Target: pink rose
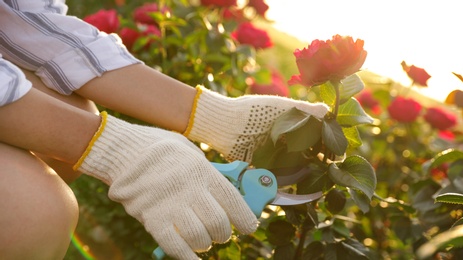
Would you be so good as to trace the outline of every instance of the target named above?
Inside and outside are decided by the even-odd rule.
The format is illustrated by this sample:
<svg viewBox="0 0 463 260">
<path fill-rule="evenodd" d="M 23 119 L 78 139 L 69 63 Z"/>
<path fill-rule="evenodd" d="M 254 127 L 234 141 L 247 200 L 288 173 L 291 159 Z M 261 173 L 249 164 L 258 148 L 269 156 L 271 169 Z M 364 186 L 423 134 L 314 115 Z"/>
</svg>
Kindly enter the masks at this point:
<svg viewBox="0 0 463 260">
<path fill-rule="evenodd" d="M 335 81 L 339 81 L 348 76 L 358 71 L 366 60 L 367 52 L 363 49 L 364 41 L 359 39 L 354 42 L 350 36 L 344 37 L 338 35 L 334 35 L 331 40 L 324 41 L 314 40 L 308 47 L 301 50 L 297 49 L 294 53 L 299 71 L 300 75 L 293 75 L 289 82 L 290 85 L 299 84 L 309 87 L 321 84 L 330 80 Z"/>
<path fill-rule="evenodd" d="M 252 80 L 252 82 L 250 86 L 250 93 L 254 94 L 275 95 L 286 97 L 289 97 L 289 89 L 285 82 L 283 78 L 278 72 L 274 71 L 271 76 L 271 82 L 267 84 L 260 84 Z"/>
<path fill-rule="evenodd" d="M 421 111 L 422 107 L 419 103 L 414 100 L 409 98 L 397 97 L 391 103 L 388 107 L 388 111 L 390 116 L 397 121 L 406 123 L 415 121 L 419 115 Z"/>
<path fill-rule="evenodd" d="M 424 69 L 417 67 L 413 65 L 412 66 L 408 66 L 403 60 L 401 64 L 403 69 L 406 73 L 407 73 L 408 77 L 415 83 L 422 86 L 427 87 L 427 80 L 431 77 Z"/>
<path fill-rule="evenodd" d="M 266 31 L 256 28 L 251 22 L 246 22 L 239 25 L 237 29 L 232 33 L 232 37 L 242 44 L 247 44 L 252 46 L 257 49 L 264 49 L 272 46 L 273 44 L 269 36 Z"/>
<path fill-rule="evenodd" d="M 108 33 L 112 33 L 117 32 L 120 24 L 118 16 L 116 10 L 112 9 L 110 10 L 101 10 L 93 14 L 87 16 L 83 18 L 84 21 L 94 26 L 101 31 Z"/>
<path fill-rule="evenodd" d="M 431 107 L 433 108 L 428 108 L 424 116 L 424 118 L 432 127 L 437 129 L 440 130 L 446 130 L 456 125 L 457 121 L 456 116 L 439 108 L 435 107 Z"/>
</svg>

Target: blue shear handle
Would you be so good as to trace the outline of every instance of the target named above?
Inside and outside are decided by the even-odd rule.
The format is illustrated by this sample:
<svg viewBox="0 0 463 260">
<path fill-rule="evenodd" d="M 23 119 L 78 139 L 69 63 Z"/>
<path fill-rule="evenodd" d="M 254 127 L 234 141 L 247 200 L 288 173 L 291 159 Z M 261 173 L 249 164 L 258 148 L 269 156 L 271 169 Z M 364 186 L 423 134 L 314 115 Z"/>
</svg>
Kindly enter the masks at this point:
<svg viewBox="0 0 463 260">
<path fill-rule="evenodd" d="M 248 163 L 240 161 L 236 161 L 227 164 L 213 163 L 211 164 L 228 179 L 241 193 L 244 199 L 255 215 L 259 218 L 265 206 L 274 200 L 277 192 L 277 184 L 275 176 L 270 171 L 263 169 L 247 169 Z M 153 259 L 162 260 L 165 256 L 164 251 L 159 247 L 153 251 L 152 256 Z"/>
<path fill-rule="evenodd" d="M 248 169 L 243 175 L 241 179 L 241 184 L 240 191 L 244 198 L 244 199 L 258 219 L 259 218 L 265 206 L 274 200 L 277 193 L 277 181 L 274 175 L 270 171 L 263 169 Z"/>
</svg>

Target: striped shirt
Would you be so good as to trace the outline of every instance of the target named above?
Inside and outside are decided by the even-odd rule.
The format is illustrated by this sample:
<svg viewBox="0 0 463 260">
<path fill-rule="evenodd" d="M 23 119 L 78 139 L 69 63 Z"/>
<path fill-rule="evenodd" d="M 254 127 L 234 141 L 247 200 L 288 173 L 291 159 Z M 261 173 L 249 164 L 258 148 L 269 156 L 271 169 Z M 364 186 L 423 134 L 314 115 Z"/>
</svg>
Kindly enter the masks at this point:
<svg viewBox="0 0 463 260">
<path fill-rule="evenodd" d="M 67 9 L 64 0 L 0 0 L 0 106 L 13 102 L 23 96 L 30 89 L 31 83 L 25 80 L 24 75 L 17 67 L 32 71 L 43 81 L 46 86 L 62 94 L 68 95 L 82 86 L 90 80 L 101 75 L 105 72 L 141 62 L 131 55 L 122 43 L 121 39 L 115 34 L 108 34 L 99 31 L 93 26 L 75 17 L 66 15 Z"/>
</svg>

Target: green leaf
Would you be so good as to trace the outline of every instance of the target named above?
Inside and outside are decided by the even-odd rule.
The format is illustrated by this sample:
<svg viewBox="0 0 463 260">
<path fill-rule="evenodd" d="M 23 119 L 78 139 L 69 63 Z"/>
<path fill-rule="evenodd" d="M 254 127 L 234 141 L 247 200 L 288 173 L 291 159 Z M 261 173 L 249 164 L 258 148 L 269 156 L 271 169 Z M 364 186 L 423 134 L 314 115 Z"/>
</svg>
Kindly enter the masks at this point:
<svg viewBox="0 0 463 260">
<path fill-rule="evenodd" d="M 340 93 L 340 104 L 342 104 L 349 100 L 350 98 L 364 89 L 364 84 L 358 75 L 354 74 L 348 77 L 341 81 L 339 85 Z M 320 97 L 322 98 L 323 102 L 327 104 L 332 107 L 334 106 L 336 98 L 336 93 L 334 87 L 331 82 L 328 81 L 320 85 Z"/>
<path fill-rule="evenodd" d="M 451 226 L 455 226 L 462 225 L 463 223 L 463 217 L 459 219 Z"/>
<path fill-rule="evenodd" d="M 463 160 L 459 160 L 450 164 L 447 173 L 448 178 L 450 181 L 457 189 L 463 193 Z"/>
<path fill-rule="evenodd" d="M 353 148 L 357 148 L 361 146 L 362 145 L 362 141 L 358 130 L 357 127 L 343 127 L 342 129 L 345 136 L 348 142 L 349 146 Z"/>
<path fill-rule="evenodd" d="M 346 101 L 364 89 L 364 84 L 360 77 L 356 74 L 352 74 L 341 81 L 340 88 L 340 96 L 341 104 L 345 101 Z"/>
<path fill-rule="evenodd" d="M 327 174 L 321 169 L 316 166 L 310 165 L 309 164 L 310 170 L 310 175 L 307 177 L 302 181 L 297 184 L 297 194 L 308 194 L 326 190 L 330 189 L 334 184 Z"/>
<path fill-rule="evenodd" d="M 363 260 L 361 259 L 367 260 L 369 259 L 365 254 L 363 251 L 367 251 L 365 247 L 361 248 L 362 244 L 358 243 L 355 244 L 351 242 L 351 243 L 340 242 L 342 246 L 347 252 L 348 257 L 345 259 L 349 259 Z"/>
<path fill-rule="evenodd" d="M 429 168 L 425 169 L 429 172 L 432 169 L 441 165 L 448 162 L 453 162 L 457 160 L 463 159 L 463 152 L 453 149 L 448 149 L 446 150 L 441 152 L 434 157 L 430 162 Z"/>
<path fill-rule="evenodd" d="M 347 238 L 351 236 L 352 235 L 351 231 L 346 225 L 346 220 L 338 218 L 334 219 L 332 227 L 333 232 L 335 233 L 338 238 L 340 237 Z"/>
<path fill-rule="evenodd" d="M 463 226 L 455 226 L 446 231 L 442 232 L 431 239 L 431 240 L 420 247 L 418 249 L 416 252 L 417 259 L 428 259 L 433 256 L 435 252 L 441 249 L 451 247 L 449 246 L 456 247 L 463 247 Z"/>
<path fill-rule="evenodd" d="M 304 124 L 296 129 L 286 133 L 285 135 L 288 149 L 288 152 L 293 152 L 302 151 L 306 150 L 314 145 L 318 142 L 321 137 L 322 122 L 314 117 L 310 117 L 308 121 Z"/>
<path fill-rule="evenodd" d="M 343 132 L 341 127 L 335 119 L 325 119 L 323 121 L 322 134 L 323 140 L 327 148 L 336 155 L 340 156 L 344 155 L 348 145 L 348 142 Z"/>
<path fill-rule="evenodd" d="M 346 197 L 344 193 L 343 192 L 336 189 L 332 189 L 326 196 L 325 199 L 326 207 L 332 214 L 336 214 L 342 211 L 343 210 L 346 203 Z"/>
<path fill-rule="evenodd" d="M 334 87 L 330 81 L 328 81 L 320 85 L 320 96 L 323 102 L 331 107 L 333 107 L 335 103 L 336 97 L 336 93 Z"/>
<path fill-rule="evenodd" d="M 235 241 L 231 239 L 227 244 L 228 244 L 226 247 L 218 251 L 218 255 L 220 259 L 240 259 L 241 257 L 241 250 L 238 243 Z"/>
<path fill-rule="evenodd" d="M 370 199 L 363 193 L 355 189 L 352 189 L 348 188 L 348 191 L 351 197 L 355 203 L 363 213 L 367 213 L 370 209 Z"/>
<path fill-rule="evenodd" d="M 278 156 L 286 151 L 285 147 L 281 145 L 276 146 L 269 137 L 266 142 L 255 151 L 252 158 L 252 163 L 255 167 L 260 168 L 271 169 L 274 161 Z"/>
<path fill-rule="evenodd" d="M 335 184 L 351 188 L 357 189 L 363 192 L 370 200 L 373 195 L 376 185 L 376 178 L 375 173 L 373 168 L 367 160 L 362 157 L 355 155 L 346 158 L 339 166 L 334 163 L 330 164 L 329 167 L 328 174 Z"/>
<path fill-rule="evenodd" d="M 412 222 L 410 218 L 404 215 L 393 215 L 389 217 L 389 219 L 391 223 L 391 227 L 395 234 L 400 240 L 404 242 L 408 240 L 408 239 L 412 237 Z"/>
<path fill-rule="evenodd" d="M 257 168 L 262 168 L 269 169 L 290 167 L 294 167 L 303 165 L 307 160 L 301 152 L 288 152 L 286 145 L 279 141 L 274 145 L 273 141 L 268 137 L 267 141 L 254 152 L 252 160 L 252 165 Z"/>
<path fill-rule="evenodd" d="M 359 102 L 355 98 L 351 98 L 346 102 L 338 107 L 339 109 L 337 119 L 338 123 L 343 126 L 354 126 L 362 124 L 369 124 L 373 123 L 373 118 L 368 115 L 363 109 Z"/>
<path fill-rule="evenodd" d="M 294 245 L 290 243 L 291 244 L 289 244 L 278 246 L 275 248 L 273 256 L 273 260 L 283 260 L 292 259 L 295 253 L 295 249 Z M 232 258 L 227 258 L 230 259 Z"/>
<path fill-rule="evenodd" d="M 438 202 L 456 204 L 463 205 L 463 194 L 453 193 L 446 193 L 444 194 L 439 195 L 435 198 L 435 202 Z"/>
<path fill-rule="evenodd" d="M 269 242 L 274 245 L 279 246 L 285 245 L 291 243 L 292 240 L 295 236 L 296 229 L 295 228 L 292 224 L 281 218 L 282 219 L 277 219 L 269 224 L 266 233 Z"/>
<path fill-rule="evenodd" d="M 315 242 L 312 242 L 306 247 L 305 252 L 303 256 L 303 259 L 311 260 L 318 259 L 323 259 L 323 255 L 324 247 L 323 243 L 322 243 L 318 241 L 313 241 Z"/>
<path fill-rule="evenodd" d="M 311 116 L 296 108 L 293 108 L 287 111 L 286 111 L 279 116 L 275 121 L 273 126 L 271 130 L 270 136 L 274 143 L 276 143 L 280 136 L 285 133 L 293 131 L 304 125 L 308 121 Z"/>
<path fill-rule="evenodd" d="M 307 217 L 310 218 L 310 219 L 312 223 L 315 227 L 318 227 L 319 221 L 317 212 L 313 205 L 309 203 L 307 203 Z"/>
</svg>

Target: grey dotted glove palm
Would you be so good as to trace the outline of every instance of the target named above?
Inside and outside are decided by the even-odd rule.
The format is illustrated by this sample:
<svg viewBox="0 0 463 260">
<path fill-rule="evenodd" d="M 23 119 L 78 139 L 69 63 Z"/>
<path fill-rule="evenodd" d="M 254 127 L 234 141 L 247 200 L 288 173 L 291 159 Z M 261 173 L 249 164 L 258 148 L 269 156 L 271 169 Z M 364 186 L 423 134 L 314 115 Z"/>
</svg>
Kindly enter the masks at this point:
<svg viewBox="0 0 463 260">
<path fill-rule="evenodd" d="M 207 251 L 213 242 L 224 243 L 231 237 L 231 223 L 242 233 L 252 233 L 257 227 L 257 219 L 235 187 L 207 161 L 202 151 L 190 141 L 180 134 L 156 128 L 131 124 L 102 113 L 102 124 L 85 152 L 73 168 L 103 181 L 110 186 L 109 195 L 110 199 L 121 203 L 129 214 L 139 220 L 167 254 L 178 259 L 197 259 L 195 252 Z"/>
<path fill-rule="evenodd" d="M 236 98 L 229 98 L 199 86 L 197 86 L 197 93 L 189 123 L 184 135 L 191 140 L 208 144 L 213 148 L 224 155 L 226 159 L 231 161 L 236 160 L 251 162 L 253 153 L 265 141 L 268 136 L 274 121 L 283 112 L 295 107 L 305 112 L 318 118 L 323 118 L 328 111 L 328 105 L 321 103 L 312 103 L 274 96 L 260 95 L 247 95 Z"/>
</svg>

